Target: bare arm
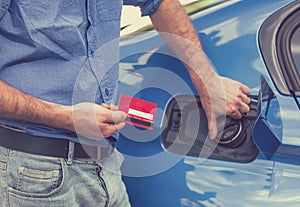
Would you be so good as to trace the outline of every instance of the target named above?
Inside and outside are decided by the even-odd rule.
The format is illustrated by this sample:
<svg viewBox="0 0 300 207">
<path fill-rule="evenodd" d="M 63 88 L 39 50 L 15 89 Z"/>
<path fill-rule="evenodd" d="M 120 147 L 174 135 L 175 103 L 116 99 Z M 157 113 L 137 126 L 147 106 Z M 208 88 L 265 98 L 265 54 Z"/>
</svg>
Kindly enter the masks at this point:
<svg viewBox="0 0 300 207">
<path fill-rule="evenodd" d="M 196 31 L 184 9 L 178 0 L 164 0 L 156 12 L 151 15 L 150 17 L 155 28 L 161 35 L 170 48 L 174 51 L 178 58 L 184 63 L 197 90 L 200 95 L 202 104 L 206 112 L 208 120 L 208 126 L 210 130 L 210 134 L 211 138 L 215 138 L 217 134 L 217 125 L 216 121 L 217 117 L 228 114 L 234 118 L 241 118 L 241 112 L 245 112 L 249 110 L 248 106 L 250 99 L 245 95 L 250 92 L 249 88 L 239 82 L 219 76 L 215 71 L 204 52 Z"/>
<path fill-rule="evenodd" d="M 61 123 L 70 124 L 69 121 L 72 117 L 72 113 L 68 107 L 44 101 L 26 94 L 10 86 L 4 82 L 0 80 L 0 86 L 1 90 L 0 97 L 0 102 L 1 106 L 0 111 L 0 116 L 3 118 L 13 119 L 42 124 L 54 127 L 61 128 L 69 128 L 72 126 L 67 126 L 61 125 Z"/>
<path fill-rule="evenodd" d="M 0 86 L 1 90 L 0 95 L 0 117 L 9 119 L 25 121 L 26 122 L 37 123 L 57 128 L 67 129 L 72 131 L 76 131 L 83 136 L 93 139 L 101 139 L 109 136 L 114 132 L 124 126 L 123 120 L 126 118 L 123 112 L 113 111 L 104 107 L 91 103 L 82 103 L 72 106 L 65 106 L 45 101 L 34 97 L 24 93 L 23 92 L 12 87 L 0 80 Z M 99 133 L 100 129 L 102 133 Z"/>
</svg>

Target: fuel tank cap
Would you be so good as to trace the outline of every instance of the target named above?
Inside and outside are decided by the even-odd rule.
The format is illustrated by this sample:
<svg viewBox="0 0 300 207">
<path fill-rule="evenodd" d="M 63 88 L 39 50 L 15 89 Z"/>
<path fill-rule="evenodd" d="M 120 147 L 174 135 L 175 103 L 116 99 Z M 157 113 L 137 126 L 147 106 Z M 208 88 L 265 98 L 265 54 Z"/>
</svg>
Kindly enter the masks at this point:
<svg viewBox="0 0 300 207">
<path fill-rule="evenodd" d="M 219 144 L 230 148 L 234 148 L 239 146 L 244 142 L 245 138 L 241 132 L 243 127 L 241 120 L 236 120 L 230 117 L 226 117 L 226 122 L 223 131 L 219 132 L 221 133 L 219 140 Z"/>
</svg>

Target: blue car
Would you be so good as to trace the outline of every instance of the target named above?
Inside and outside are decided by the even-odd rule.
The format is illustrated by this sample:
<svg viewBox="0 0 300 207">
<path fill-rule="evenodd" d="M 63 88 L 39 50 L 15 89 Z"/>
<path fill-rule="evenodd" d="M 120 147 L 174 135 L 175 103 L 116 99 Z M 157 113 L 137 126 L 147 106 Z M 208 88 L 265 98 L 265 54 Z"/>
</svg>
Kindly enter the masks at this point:
<svg viewBox="0 0 300 207">
<path fill-rule="evenodd" d="M 153 131 L 130 125 L 121 130 L 121 137 L 117 146 L 124 156 L 122 171 L 131 202 L 133 207 L 182 207 L 215 206 L 236 207 L 249 206 L 253 207 L 266 206 L 300 206 L 300 102 L 300 1 L 288 0 L 232 0 L 228 1 L 219 1 L 214 5 L 200 11 L 194 12 L 191 16 L 206 53 L 219 74 L 240 81 L 250 87 L 251 109 L 240 121 L 227 117 L 224 128 L 220 131 L 218 143 L 208 139 L 206 119 L 197 93 L 183 65 L 168 48 L 156 31 L 149 31 L 122 38 L 120 44 L 120 73 L 118 93 L 132 96 L 158 104 Z"/>
</svg>

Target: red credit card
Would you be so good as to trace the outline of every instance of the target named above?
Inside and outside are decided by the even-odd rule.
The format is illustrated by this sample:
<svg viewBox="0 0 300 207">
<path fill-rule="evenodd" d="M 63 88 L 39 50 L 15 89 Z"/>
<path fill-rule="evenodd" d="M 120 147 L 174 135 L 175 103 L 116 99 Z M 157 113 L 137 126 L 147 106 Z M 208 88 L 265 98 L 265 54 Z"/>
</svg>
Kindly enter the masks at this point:
<svg viewBox="0 0 300 207">
<path fill-rule="evenodd" d="M 148 129 L 153 129 L 153 126 L 156 114 L 157 104 L 155 103 L 136 98 L 122 94 L 121 93 L 120 97 L 118 109 L 119 110 L 124 112 L 127 113 L 127 118 L 125 121 L 126 123 Z"/>
</svg>

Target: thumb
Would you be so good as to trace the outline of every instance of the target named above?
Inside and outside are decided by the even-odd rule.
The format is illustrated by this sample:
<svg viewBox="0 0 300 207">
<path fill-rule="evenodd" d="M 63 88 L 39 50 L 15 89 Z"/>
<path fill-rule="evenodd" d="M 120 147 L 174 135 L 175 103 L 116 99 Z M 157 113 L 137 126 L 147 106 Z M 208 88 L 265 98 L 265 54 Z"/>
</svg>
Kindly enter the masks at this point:
<svg viewBox="0 0 300 207">
<path fill-rule="evenodd" d="M 116 123 L 123 122 L 126 118 L 127 116 L 125 112 L 119 111 L 107 111 L 106 114 L 106 120 L 107 122 Z"/>
<path fill-rule="evenodd" d="M 208 119 L 208 127 L 211 140 L 215 140 L 217 136 L 218 133 L 217 122 L 215 118 L 216 117 L 212 117 Z"/>
</svg>

